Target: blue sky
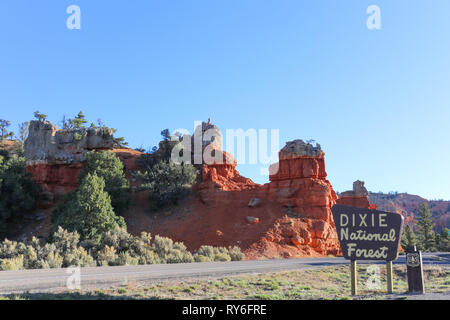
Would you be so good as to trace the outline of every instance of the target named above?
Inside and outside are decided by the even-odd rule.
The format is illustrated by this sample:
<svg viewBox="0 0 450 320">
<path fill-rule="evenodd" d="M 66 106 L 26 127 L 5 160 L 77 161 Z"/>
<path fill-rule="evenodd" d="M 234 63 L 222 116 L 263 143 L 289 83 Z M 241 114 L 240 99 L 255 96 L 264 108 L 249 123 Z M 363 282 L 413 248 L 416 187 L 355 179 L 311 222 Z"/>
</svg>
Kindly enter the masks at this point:
<svg viewBox="0 0 450 320">
<path fill-rule="evenodd" d="M 42 0 L 37 1 L 3 0 L 0 4 L 0 118 L 11 120 L 16 131 L 17 124 L 30 119 L 36 109 L 49 115 L 50 121 L 59 122 L 63 115 L 71 117 L 81 110 L 92 120 L 102 118 L 107 125 L 118 128 L 118 134 L 125 137 L 132 147 L 148 148 L 158 143 L 161 129 L 192 128 L 194 121 L 210 119 L 222 129 L 280 129 L 280 146 L 292 139 L 316 139 L 325 150 L 328 178 L 338 192 L 350 189 L 354 180 L 363 179 L 371 191 L 397 191 L 418 194 L 425 197 L 450 199 L 450 25 L 448 0 L 421 1 L 343 0 L 339 1 L 261 0 L 136 0 L 132 1 Z M 66 8 L 73 3 L 81 7 L 81 30 L 68 30 Z M 381 8 L 382 30 L 368 30 L 366 8 L 373 4 Z M 242 174 L 262 183 L 268 180 L 260 174 L 260 165 L 238 165 Z"/>
</svg>

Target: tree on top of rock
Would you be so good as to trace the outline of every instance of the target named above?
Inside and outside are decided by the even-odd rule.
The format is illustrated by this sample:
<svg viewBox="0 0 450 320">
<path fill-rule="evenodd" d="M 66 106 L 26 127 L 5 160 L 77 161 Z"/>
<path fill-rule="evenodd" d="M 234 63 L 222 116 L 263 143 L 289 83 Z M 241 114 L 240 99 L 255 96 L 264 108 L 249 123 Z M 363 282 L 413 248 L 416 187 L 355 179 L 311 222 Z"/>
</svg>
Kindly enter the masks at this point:
<svg viewBox="0 0 450 320">
<path fill-rule="evenodd" d="M 74 119 L 69 119 L 69 126 L 70 128 L 79 129 L 83 127 L 85 126 L 83 125 L 89 122 L 85 119 L 85 116 L 81 110 Z"/>
<path fill-rule="evenodd" d="M 43 122 L 47 119 L 47 115 L 43 114 L 42 115 L 39 111 L 35 111 L 34 113 L 34 117 L 41 122 Z"/>
<path fill-rule="evenodd" d="M 14 134 L 12 131 L 8 131 L 8 127 L 11 125 L 10 121 L 2 119 L 0 119 L 0 141 L 4 141 L 3 140 L 8 138 L 13 139 L 11 138 L 15 135 Z"/>
</svg>

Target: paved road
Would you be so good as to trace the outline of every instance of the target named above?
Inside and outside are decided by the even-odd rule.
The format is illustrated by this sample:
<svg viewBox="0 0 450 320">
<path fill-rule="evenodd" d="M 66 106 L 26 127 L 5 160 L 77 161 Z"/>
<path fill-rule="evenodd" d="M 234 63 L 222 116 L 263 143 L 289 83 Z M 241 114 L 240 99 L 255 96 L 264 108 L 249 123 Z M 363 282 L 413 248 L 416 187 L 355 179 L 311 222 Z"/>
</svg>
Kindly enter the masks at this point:
<svg viewBox="0 0 450 320">
<path fill-rule="evenodd" d="M 259 273 L 291 270 L 347 264 L 349 262 L 341 258 L 304 258 L 300 259 L 284 259 L 225 262 L 214 262 L 198 263 L 132 266 L 102 267 L 80 268 L 81 288 L 93 288 L 119 284 L 128 281 L 137 281 L 156 282 L 168 279 L 181 279 L 203 277 L 216 277 L 247 273 Z M 55 291 L 67 289 L 67 283 L 72 274 L 68 269 L 41 269 L 37 270 L 0 271 L 0 294 L 27 292 L 36 292 Z M 424 263 L 450 266 L 450 253 L 424 253 Z M 400 264 L 405 264 L 405 257 L 401 255 L 395 263 Z M 363 262 L 367 263 L 381 263 L 379 262 Z"/>
</svg>

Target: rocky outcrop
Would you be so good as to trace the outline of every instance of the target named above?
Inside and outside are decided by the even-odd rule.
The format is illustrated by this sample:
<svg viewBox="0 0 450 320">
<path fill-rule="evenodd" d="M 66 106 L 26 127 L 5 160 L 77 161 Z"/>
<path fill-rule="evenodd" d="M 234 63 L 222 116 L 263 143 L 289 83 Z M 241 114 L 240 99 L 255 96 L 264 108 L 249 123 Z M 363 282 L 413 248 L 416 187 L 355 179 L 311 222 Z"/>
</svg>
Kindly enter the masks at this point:
<svg viewBox="0 0 450 320">
<path fill-rule="evenodd" d="M 201 174 L 192 194 L 179 205 L 159 214 L 147 215 L 148 195 L 142 198 L 140 193 L 133 193 L 135 206 L 126 213 L 125 217 L 130 233 L 137 234 L 143 231 L 170 237 L 177 241 L 182 241 L 191 249 L 196 249 L 202 245 L 230 246 L 235 245 L 240 247 L 250 259 L 261 258 L 319 256 L 341 254 L 331 211 L 337 197 L 326 176 L 324 153 L 320 146 L 299 140 L 289 141 L 279 153 L 279 162 L 270 167 L 270 183 L 260 185 L 240 175 L 236 168 L 237 163 L 232 155 L 222 150 L 222 140 L 219 129 L 208 121 L 195 129 L 203 137 L 200 146 L 201 161 L 193 161 Z M 98 131 L 82 131 L 81 137 L 59 130 L 48 122 L 38 122 L 32 125 L 27 143 L 28 170 L 43 188 L 43 202 L 50 203 L 66 192 L 77 188 L 79 172 L 82 168 L 85 155 L 88 150 L 109 149 L 113 146 L 108 135 L 102 140 Z M 131 182 L 132 188 L 136 187 L 135 171 L 139 169 L 137 160 L 142 153 L 123 149 L 113 149 L 124 164 L 127 177 Z M 192 159 L 198 155 L 193 144 Z M 41 143 L 42 151 L 37 148 Z M 205 162 L 204 155 L 209 156 Z"/>
<path fill-rule="evenodd" d="M 238 191 L 254 189 L 261 186 L 249 179 L 241 176 L 236 169 L 237 163 L 233 156 L 229 153 L 222 150 L 222 136 L 220 130 L 209 121 L 204 122 L 195 129 L 194 134 L 191 141 L 192 145 L 191 149 L 192 153 L 191 159 L 194 164 L 199 170 L 200 176 L 200 180 L 196 187 L 201 200 L 206 203 L 211 199 L 215 198 L 214 191 Z M 201 149 L 197 146 L 201 144 Z"/>
<path fill-rule="evenodd" d="M 107 128 L 85 128 L 66 130 L 59 130 L 57 126 L 47 121 L 31 121 L 29 127 L 29 132 L 24 144 L 24 155 L 27 161 L 27 172 L 30 172 L 34 180 L 41 186 L 42 191 L 39 203 L 41 207 L 49 207 L 60 197 L 70 191 L 75 190 L 78 186 L 78 176 L 82 168 L 86 153 L 92 150 L 99 150 L 112 149 L 114 143 L 112 130 Z"/>
<path fill-rule="evenodd" d="M 340 194 L 336 202 L 338 204 L 345 205 L 362 208 L 370 208 L 369 195 L 367 190 L 364 185 L 365 183 L 362 181 L 358 180 L 353 183 L 353 190 L 344 192 Z"/>
<path fill-rule="evenodd" d="M 210 242 L 216 245 L 232 245 L 223 241 L 233 234 L 232 239 L 238 239 L 248 258 L 266 257 L 271 258 L 278 256 L 288 257 L 309 256 L 317 256 L 341 253 L 331 212 L 331 208 L 337 197 L 326 177 L 324 154 L 319 145 L 314 146 L 299 139 L 288 143 L 279 153 L 279 163 L 272 165 L 270 169 L 270 183 L 262 186 L 254 183 L 249 179 L 242 177 L 236 169 L 236 161 L 229 153 L 213 148 L 221 156 L 216 158 L 220 161 L 202 165 L 202 179 L 196 188 L 200 201 L 208 206 L 209 210 L 228 217 L 230 226 L 234 226 L 232 231 L 225 225 L 220 225 L 222 236 L 219 242 Z M 247 228 L 241 235 L 235 235 L 239 222 L 244 224 L 242 228 Z M 254 199 L 258 199 L 258 205 L 253 205 Z M 197 213 L 202 209 L 196 208 Z"/>
<path fill-rule="evenodd" d="M 282 244 L 292 244 L 301 251 L 309 254 L 312 250 L 320 254 L 337 254 L 340 250 L 331 211 L 337 197 L 330 183 L 326 178 L 324 154 L 319 144 L 314 146 L 301 140 L 295 140 L 285 144 L 287 145 L 279 152 L 279 163 L 272 165 L 269 170 L 270 174 L 270 182 L 267 187 L 267 195 L 269 200 L 277 202 L 287 210 L 289 217 L 283 217 L 277 222 L 275 227 L 268 231 L 267 235 L 262 243 L 263 247 L 267 247 L 267 241 Z"/>
<path fill-rule="evenodd" d="M 114 144 L 113 131 L 105 127 L 85 128 L 65 130 L 59 130 L 57 126 L 47 121 L 31 121 L 29 127 L 29 133 L 24 145 L 24 155 L 28 162 L 34 162 L 52 164 L 71 164 L 81 162 L 85 160 L 85 155 L 89 150 L 112 149 Z"/>
</svg>

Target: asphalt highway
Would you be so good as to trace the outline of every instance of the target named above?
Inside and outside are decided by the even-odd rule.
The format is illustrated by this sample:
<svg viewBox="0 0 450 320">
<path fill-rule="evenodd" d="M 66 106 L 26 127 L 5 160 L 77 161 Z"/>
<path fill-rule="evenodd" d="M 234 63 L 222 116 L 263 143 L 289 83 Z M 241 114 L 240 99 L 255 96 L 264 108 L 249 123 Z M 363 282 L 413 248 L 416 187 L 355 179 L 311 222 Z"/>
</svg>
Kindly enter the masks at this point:
<svg viewBox="0 0 450 320">
<path fill-rule="evenodd" d="M 0 294 L 31 292 L 51 292 L 69 289 L 68 284 L 73 286 L 80 285 L 81 289 L 102 287 L 126 283 L 131 281 L 140 282 L 156 282 L 169 279 L 210 278 L 240 274 L 252 274 L 320 267 L 348 264 L 350 262 L 342 258 L 324 258 L 278 259 L 266 260 L 255 260 L 228 262 L 211 262 L 128 266 L 104 267 L 91 267 L 75 269 L 45 269 L 10 271 L 0 271 Z M 423 253 L 424 264 L 429 264 L 450 266 L 450 253 Z M 405 256 L 401 256 L 393 263 L 406 265 Z M 357 261 L 365 264 L 384 263 L 373 261 Z"/>
</svg>

